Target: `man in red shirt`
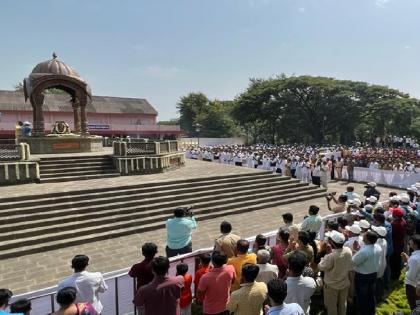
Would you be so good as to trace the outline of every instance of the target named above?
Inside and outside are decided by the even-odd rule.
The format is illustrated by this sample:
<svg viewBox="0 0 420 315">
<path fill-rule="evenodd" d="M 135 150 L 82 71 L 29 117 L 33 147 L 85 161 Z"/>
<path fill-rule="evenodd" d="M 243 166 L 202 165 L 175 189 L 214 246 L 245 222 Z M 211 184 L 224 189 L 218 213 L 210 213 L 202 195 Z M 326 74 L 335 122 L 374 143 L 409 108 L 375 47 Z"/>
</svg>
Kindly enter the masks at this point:
<svg viewBox="0 0 420 315">
<path fill-rule="evenodd" d="M 180 315 L 180 307 L 179 300 L 181 296 L 181 291 L 184 284 L 184 278 L 181 276 L 171 277 L 167 275 L 170 265 L 168 257 L 158 256 L 152 260 L 152 269 L 154 276 L 153 281 L 139 288 L 134 298 L 134 305 L 139 309 L 139 314 L 146 315 Z"/>
<path fill-rule="evenodd" d="M 200 261 L 199 269 L 196 271 L 194 281 L 195 290 L 199 289 L 198 288 L 199 282 L 202 276 L 207 273 L 209 272 L 210 268 L 211 255 L 207 253 L 203 254 L 202 253 L 199 257 Z M 196 300 L 200 302 L 203 302 L 198 297 L 196 293 Z"/>
<path fill-rule="evenodd" d="M 226 306 L 229 300 L 230 287 L 235 278 L 235 271 L 234 267 L 230 265 L 226 265 L 227 257 L 223 252 L 214 251 L 212 255 L 212 260 L 213 268 L 207 273 L 202 276 L 199 284 L 197 294 L 200 299 L 203 300 L 203 307 L 204 315 L 229 315 L 229 313 L 226 309 Z"/>
<path fill-rule="evenodd" d="M 393 252 L 390 258 L 390 263 L 391 279 L 395 280 L 399 279 L 402 267 L 402 261 L 401 254 L 404 250 L 406 235 L 406 222 L 403 218 L 404 213 L 402 208 L 397 208 L 392 210 L 393 219 L 391 223 L 392 227 Z"/>
<path fill-rule="evenodd" d="M 180 301 L 181 315 L 191 315 L 192 292 L 191 288 L 192 280 L 192 275 L 188 273 L 188 265 L 184 263 L 181 263 L 176 266 L 177 273 L 175 274 L 178 276 L 183 276 L 184 280 L 184 287 L 182 288 Z"/>
<path fill-rule="evenodd" d="M 151 263 L 157 252 L 157 245 L 153 243 L 145 243 L 142 247 L 142 255 L 146 258 L 139 263 L 133 265 L 128 273 L 131 278 L 136 278 L 137 285 L 137 289 L 141 288 L 140 287 L 149 283 L 152 281 L 154 276 L 152 270 Z"/>
</svg>

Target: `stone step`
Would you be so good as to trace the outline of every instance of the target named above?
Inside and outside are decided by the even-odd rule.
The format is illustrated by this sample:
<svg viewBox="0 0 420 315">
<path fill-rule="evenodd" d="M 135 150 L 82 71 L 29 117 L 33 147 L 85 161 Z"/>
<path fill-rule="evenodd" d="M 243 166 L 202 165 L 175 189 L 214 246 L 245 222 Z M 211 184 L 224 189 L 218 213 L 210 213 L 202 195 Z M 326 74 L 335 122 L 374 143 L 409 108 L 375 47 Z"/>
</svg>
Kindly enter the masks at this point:
<svg viewBox="0 0 420 315">
<path fill-rule="evenodd" d="M 142 225 L 136 224 L 130 227 L 118 228 L 106 231 L 102 230 L 96 233 L 85 235 L 82 231 L 73 232 L 70 239 L 53 239 L 48 242 L 41 241 L 45 236 L 33 237 L 30 245 L 24 245 L 24 243 L 15 242 L 14 245 L 3 247 L 0 253 L 0 259 L 5 259 L 35 253 L 44 252 L 50 250 L 88 243 L 111 238 L 154 230 L 165 228 L 165 221 Z M 321 197 L 325 195 L 325 190 L 316 188 L 313 193 L 298 196 L 294 195 L 287 199 L 264 202 L 260 202 L 250 206 L 244 207 L 242 203 L 231 204 L 230 207 L 221 207 L 220 211 L 215 211 L 211 207 L 209 212 L 202 214 L 197 214 L 197 220 L 200 221 L 233 214 L 259 210 L 263 209 L 306 200 Z M 65 234 L 70 235 L 67 231 Z"/>
<path fill-rule="evenodd" d="M 113 168 L 109 167 L 107 168 L 80 170 L 74 169 L 74 173 L 73 171 L 74 176 L 76 176 L 80 177 L 86 175 L 105 174 L 110 173 L 114 173 L 118 172 Z M 69 174 L 68 170 L 64 171 L 60 170 L 58 171 L 53 173 L 47 172 L 49 173 L 43 173 L 41 170 L 41 180 L 45 179 L 54 178 L 59 178 L 67 176 L 69 176 Z"/>
<path fill-rule="evenodd" d="M 53 199 L 63 197 L 70 199 L 76 198 L 79 196 L 92 196 L 92 194 L 99 194 L 121 192 L 124 190 L 141 189 L 160 189 L 164 186 L 181 187 L 194 187 L 201 183 L 214 183 L 239 182 L 248 179 L 257 179 L 276 176 L 281 180 L 290 180 L 290 177 L 281 177 L 277 175 L 274 175 L 270 172 L 261 171 L 261 172 L 238 174 L 229 174 L 221 176 L 215 176 L 191 178 L 181 180 L 169 181 L 161 181 L 142 183 L 135 185 L 122 185 L 118 187 L 88 188 L 90 189 L 59 192 L 31 195 L 24 195 L 17 197 L 8 197 L 0 198 L 0 210 L 2 205 L 9 204 L 17 205 L 29 201 L 41 200 L 44 202 L 49 198 Z"/>
<path fill-rule="evenodd" d="M 8 239 L 0 243 L 0 258 L 4 250 L 12 249 L 18 247 L 33 245 L 38 245 L 42 243 L 54 242 L 58 240 L 62 240 L 69 239 L 69 242 L 72 242 L 72 238 L 82 235 L 86 236 L 89 234 L 103 234 L 103 238 L 109 238 L 114 234 L 115 230 L 136 228 L 140 228 L 148 220 L 152 220 L 153 223 L 160 219 L 162 226 L 169 215 L 167 212 L 162 214 L 119 222 L 112 221 L 108 223 L 99 225 L 93 223 L 86 227 L 82 227 L 66 231 L 59 228 L 41 235 L 31 236 L 27 236 L 17 239 Z M 215 218 L 216 212 L 220 212 L 218 216 L 226 215 L 227 211 L 231 209 L 240 208 L 242 212 L 249 211 L 251 207 L 269 203 L 273 205 L 279 204 L 285 200 L 290 200 L 298 201 L 300 197 L 305 198 L 312 198 L 326 195 L 324 191 L 319 192 L 321 190 L 314 186 L 311 193 L 303 192 L 300 194 L 294 193 L 281 196 L 273 196 L 269 198 L 253 196 L 254 197 L 247 201 L 233 198 L 229 201 L 225 201 L 217 207 L 207 203 L 201 204 L 208 207 L 204 209 L 195 211 L 197 215 L 211 214 Z"/>
<path fill-rule="evenodd" d="M 8 219 L 15 214 L 26 214 L 33 213 L 37 215 L 44 214 L 49 211 L 57 208 L 62 209 L 76 208 L 88 206 L 97 206 L 103 204 L 108 204 L 111 200 L 112 202 L 141 201 L 149 201 L 158 198 L 170 198 L 174 200 L 188 196 L 194 193 L 194 196 L 205 195 L 214 195 L 218 193 L 231 192 L 238 192 L 246 190 L 252 185 L 252 189 L 261 188 L 265 189 L 274 187 L 279 188 L 286 188 L 306 185 L 294 180 L 284 180 L 279 176 L 271 177 L 236 183 L 215 184 L 211 185 L 192 187 L 185 185 L 184 187 L 162 186 L 153 187 L 152 189 L 143 189 L 127 190 L 105 193 L 98 193 L 70 198 L 52 198 L 34 201 L 15 202 L 1 205 L 0 214 L 4 219 Z"/>
<path fill-rule="evenodd" d="M 78 230 L 84 227 L 97 227 L 108 224 L 126 224 L 130 226 L 132 222 L 141 220 L 142 223 L 164 220 L 172 215 L 173 211 L 173 207 L 166 207 L 153 210 L 146 209 L 144 210 L 133 207 L 130 213 L 126 213 L 122 210 L 112 210 L 107 213 L 100 212 L 88 218 L 84 216 L 71 215 L 63 217 L 57 217 L 55 221 L 50 220 L 48 226 L 41 226 L 33 220 L 33 224 L 26 227 L 22 223 L 13 224 L 14 230 L 7 232 L 2 232 L 2 237 L 9 239 L 18 239 L 40 235 L 45 235 L 58 232 Z M 289 196 L 292 194 L 299 196 L 303 194 L 310 193 L 316 189 L 314 186 L 311 190 L 306 187 L 288 191 L 284 194 L 278 194 L 273 197 L 273 194 L 259 195 L 250 195 L 241 201 L 253 206 L 255 198 L 269 200 L 269 198 L 281 199 L 284 195 Z M 194 212 L 198 214 L 202 213 L 206 213 L 206 210 L 202 210 L 202 207 L 211 207 L 212 211 L 221 207 L 228 207 L 232 200 L 223 205 L 200 202 L 195 204 Z"/>
<path fill-rule="evenodd" d="M 87 156 L 67 156 L 43 157 L 40 159 L 42 163 L 54 163 L 52 162 L 58 163 L 56 162 L 63 163 L 70 163 L 74 161 L 79 161 L 77 162 L 84 161 L 91 161 L 106 160 L 111 159 L 113 158 L 109 155 L 91 155 Z"/>
<path fill-rule="evenodd" d="M 64 168 L 46 169 L 40 169 L 40 176 L 45 178 L 45 175 L 56 174 L 73 173 L 84 174 L 88 174 L 84 172 L 99 171 L 105 170 L 106 171 L 110 170 L 112 171 L 116 171 L 113 165 L 111 164 L 102 164 L 104 165 L 96 166 L 84 166 L 82 167 L 76 166 Z"/>
<path fill-rule="evenodd" d="M 56 183 L 61 182 L 76 181 L 94 179 L 100 179 L 102 178 L 117 177 L 121 175 L 118 173 L 105 173 L 103 174 L 97 174 L 87 175 L 79 176 L 81 175 L 68 176 L 68 175 L 60 177 L 45 178 L 41 178 L 40 181 L 41 184 L 46 183 Z"/>
<path fill-rule="evenodd" d="M 86 162 L 79 162 L 75 164 L 40 164 L 40 170 L 42 171 L 46 170 L 59 169 L 64 169 L 77 167 L 82 168 L 95 167 L 107 165 L 113 165 L 112 161 L 108 160 L 102 160 L 104 161 Z"/>
<path fill-rule="evenodd" d="M 2 233 L 9 232 L 13 232 L 27 228 L 46 226 L 79 220 L 89 220 L 98 218 L 104 218 L 107 216 L 112 216 L 118 213 L 122 219 L 126 215 L 133 217 L 147 213 L 151 214 L 153 211 L 157 213 L 164 211 L 163 208 L 168 209 L 168 213 L 172 213 L 174 207 L 183 205 L 187 202 L 197 207 L 204 203 L 205 206 L 211 204 L 219 204 L 221 199 L 225 200 L 230 200 L 240 198 L 247 200 L 256 196 L 261 197 L 265 196 L 268 197 L 276 195 L 280 196 L 291 193 L 314 190 L 316 186 L 310 186 L 295 184 L 285 186 L 279 191 L 267 191 L 266 187 L 241 191 L 226 191 L 222 194 L 217 195 L 217 200 L 214 200 L 215 192 L 202 193 L 202 195 L 194 194 L 194 198 L 190 198 L 191 194 L 178 195 L 156 200 L 150 198 L 150 202 L 145 206 L 139 206 L 136 202 L 126 203 L 114 203 L 104 208 L 94 207 L 82 209 L 78 208 L 62 209 L 60 206 L 50 212 L 25 214 L 20 211 L 17 214 L 9 216 L 3 216 L 2 225 L 3 223 Z M 178 205 L 174 205 L 168 206 L 166 203 L 177 200 Z"/>
</svg>

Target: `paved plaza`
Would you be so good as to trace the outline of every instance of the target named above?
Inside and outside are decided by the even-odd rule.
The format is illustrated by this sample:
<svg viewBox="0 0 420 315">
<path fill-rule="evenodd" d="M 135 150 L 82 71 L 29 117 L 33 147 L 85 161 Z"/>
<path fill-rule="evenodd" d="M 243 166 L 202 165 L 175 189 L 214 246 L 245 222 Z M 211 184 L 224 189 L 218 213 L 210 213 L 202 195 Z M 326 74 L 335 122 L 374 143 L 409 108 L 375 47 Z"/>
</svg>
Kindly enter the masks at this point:
<svg viewBox="0 0 420 315">
<path fill-rule="evenodd" d="M 166 235 L 165 229 L 127 236 L 41 253 L 3 260 L 0 264 L 0 286 L 9 288 L 15 293 L 22 293 L 55 285 L 62 278 L 71 274 L 70 261 L 75 254 L 86 254 L 91 258 L 89 270 L 107 272 L 128 267 L 142 258 L 139 247 L 145 242 L 154 242 L 159 245 L 159 253 L 164 254 L 165 239 Z M 31 184 L 16 186 L 0 187 L 0 196 L 13 196 L 104 187 L 160 181 L 176 180 L 188 178 L 240 173 L 259 172 L 251 169 L 205 162 L 188 160 L 186 167 L 160 174 L 124 177 L 53 184 Z M 198 228 L 193 235 L 193 248 L 195 249 L 212 246 L 213 240 L 219 233 L 219 225 L 222 220 L 227 220 L 231 222 L 234 228 L 234 232 L 244 237 L 249 237 L 259 233 L 272 231 L 282 225 L 281 214 L 285 212 L 293 212 L 296 217 L 296 222 L 300 222 L 306 214 L 309 205 L 314 204 L 321 208 L 321 215 L 328 214 L 325 198 L 317 198 L 312 200 L 261 210 L 238 214 L 199 222 Z M 341 182 L 335 182 L 329 184 L 329 191 L 343 192 L 347 183 Z M 357 194 L 363 194 L 363 184 L 355 184 Z M 379 187 L 384 197 L 392 189 Z"/>
<path fill-rule="evenodd" d="M 191 178 L 226 175 L 233 174 L 246 174 L 254 172 L 260 172 L 262 171 L 244 167 L 234 167 L 230 165 L 191 160 L 187 159 L 185 167 L 170 170 L 163 173 L 141 175 L 123 176 L 109 178 L 93 179 L 88 180 L 57 183 L 38 184 L 34 183 L 11 186 L 0 186 L 0 197 L 12 197 L 19 196 L 44 194 L 49 193 L 101 188 L 122 186 L 123 185 L 133 185 L 145 183 L 149 183 L 159 181 L 173 181 Z"/>
</svg>

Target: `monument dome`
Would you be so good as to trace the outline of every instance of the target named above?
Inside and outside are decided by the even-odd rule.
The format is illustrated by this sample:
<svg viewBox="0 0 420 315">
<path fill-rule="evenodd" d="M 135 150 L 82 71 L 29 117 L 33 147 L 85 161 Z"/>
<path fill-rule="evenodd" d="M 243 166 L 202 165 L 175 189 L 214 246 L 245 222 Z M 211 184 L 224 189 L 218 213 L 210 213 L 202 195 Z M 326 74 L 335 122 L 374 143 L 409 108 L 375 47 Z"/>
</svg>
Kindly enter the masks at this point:
<svg viewBox="0 0 420 315">
<path fill-rule="evenodd" d="M 53 59 L 42 62 L 36 65 L 32 71 L 30 75 L 36 75 L 34 76 L 49 74 L 70 76 L 78 79 L 84 81 L 76 70 L 75 71 L 72 67 L 57 59 L 57 56 L 54 52 L 53 57 Z"/>
</svg>

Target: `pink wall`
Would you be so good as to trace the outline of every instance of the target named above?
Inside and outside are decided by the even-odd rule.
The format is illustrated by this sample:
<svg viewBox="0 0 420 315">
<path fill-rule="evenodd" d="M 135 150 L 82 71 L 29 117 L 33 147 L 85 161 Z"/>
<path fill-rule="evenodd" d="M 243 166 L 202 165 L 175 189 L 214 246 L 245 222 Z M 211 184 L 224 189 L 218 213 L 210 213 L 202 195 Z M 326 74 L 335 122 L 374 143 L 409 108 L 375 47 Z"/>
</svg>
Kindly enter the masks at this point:
<svg viewBox="0 0 420 315">
<path fill-rule="evenodd" d="M 88 113 L 88 124 L 105 125 L 109 125 L 109 129 L 97 130 L 91 129 L 91 133 L 106 134 L 132 134 L 138 132 L 149 134 L 157 134 L 161 133 L 172 134 L 179 134 L 180 130 L 179 126 L 162 126 L 156 125 L 156 115 L 136 114 L 122 114 L 100 113 Z M 28 121 L 32 122 L 32 112 L 24 111 L 8 111 L 0 110 L 1 114 L 0 119 L 0 134 L 14 134 L 15 130 L 15 126 L 18 121 Z M 53 124 L 57 121 L 64 121 L 69 123 L 71 129 L 74 130 L 73 121 L 73 113 L 67 112 L 44 112 L 44 121 L 46 130 L 51 130 Z"/>
</svg>

